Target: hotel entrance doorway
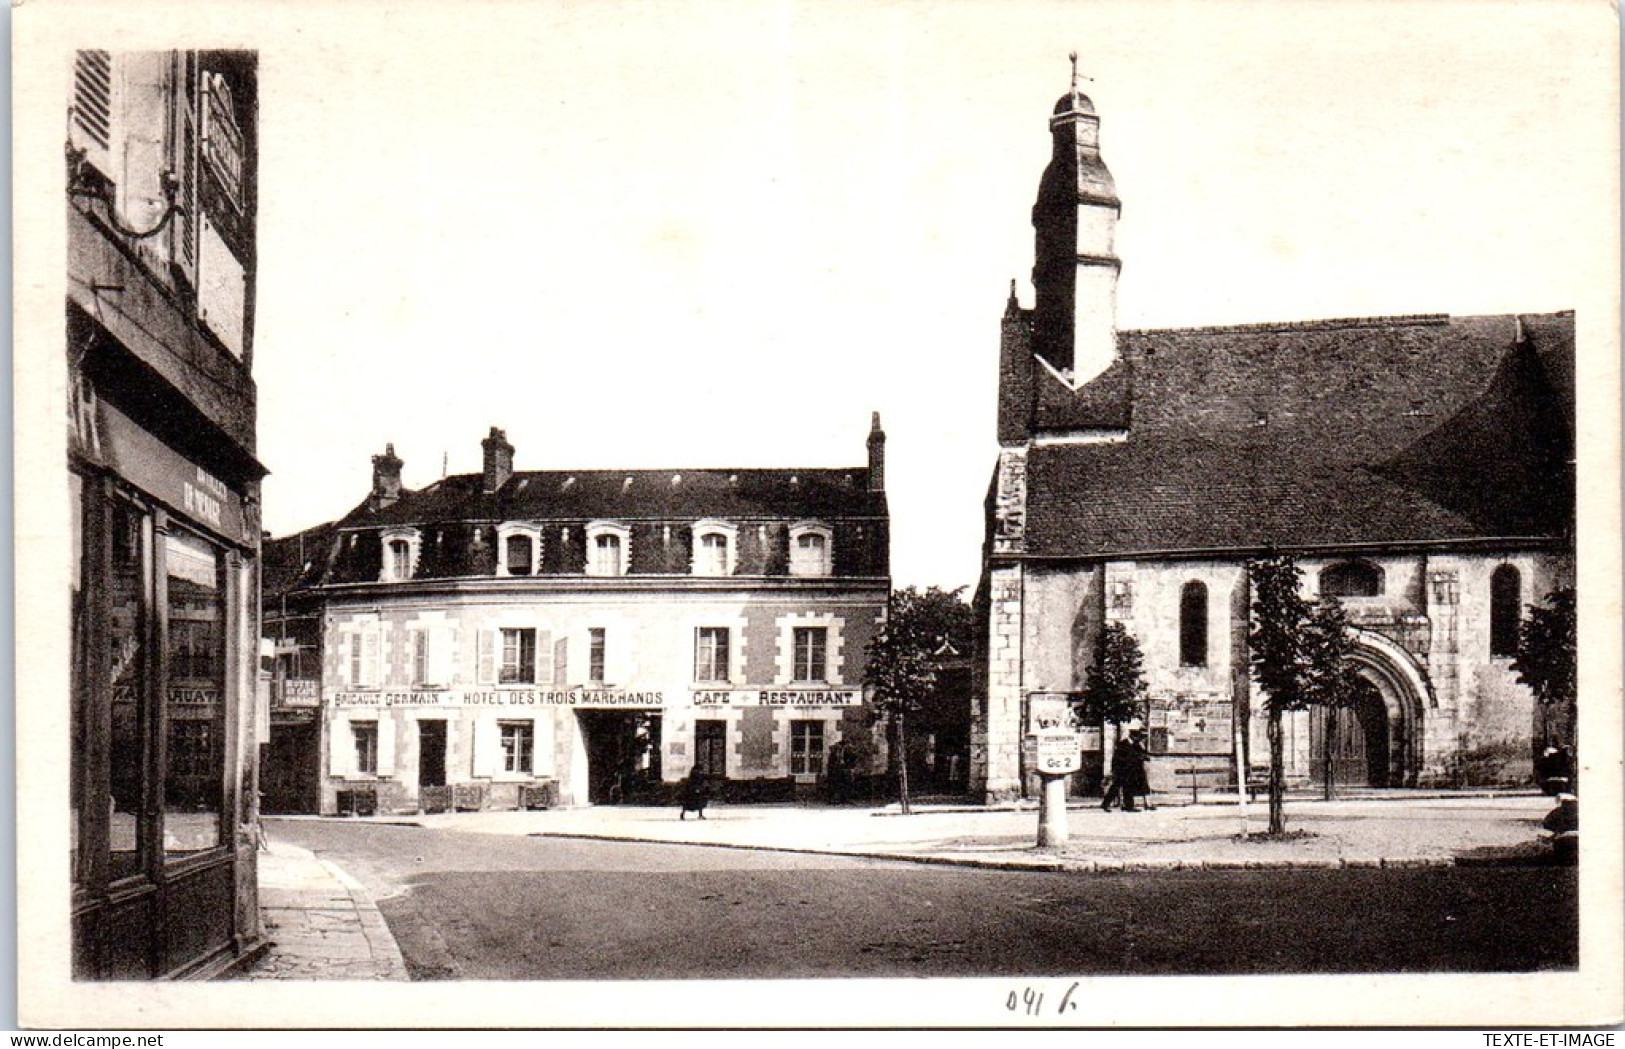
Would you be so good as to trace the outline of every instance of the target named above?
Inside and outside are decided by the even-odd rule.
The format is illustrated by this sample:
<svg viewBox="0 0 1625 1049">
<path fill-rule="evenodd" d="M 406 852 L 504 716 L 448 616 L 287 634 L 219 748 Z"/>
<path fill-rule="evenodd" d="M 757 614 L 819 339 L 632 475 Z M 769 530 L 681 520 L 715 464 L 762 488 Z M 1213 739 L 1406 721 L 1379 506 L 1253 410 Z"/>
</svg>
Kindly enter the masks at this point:
<svg viewBox="0 0 1625 1049">
<path fill-rule="evenodd" d="M 648 711 L 577 710 L 588 763 L 588 801 L 593 804 L 648 803 L 661 801 L 661 713 Z"/>
</svg>

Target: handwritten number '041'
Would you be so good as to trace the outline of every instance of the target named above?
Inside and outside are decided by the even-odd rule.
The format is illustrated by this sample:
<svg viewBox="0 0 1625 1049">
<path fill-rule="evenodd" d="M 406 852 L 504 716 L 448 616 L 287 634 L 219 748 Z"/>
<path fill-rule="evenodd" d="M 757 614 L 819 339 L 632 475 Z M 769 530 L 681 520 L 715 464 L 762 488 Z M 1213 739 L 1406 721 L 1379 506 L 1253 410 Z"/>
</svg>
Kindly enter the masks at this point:
<svg viewBox="0 0 1625 1049">
<path fill-rule="evenodd" d="M 1013 990 L 1008 994 L 1006 1004 L 1008 1010 L 1014 1012 L 1024 1012 L 1030 1016 L 1036 1016 L 1041 1014 L 1044 997 L 1044 993 L 1027 986 L 1019 992 Z M 1063 997 L 1057 1010 L 1057 1014 L 1064 1014 L 1069 1010 L 1077 1010 L 1077 1003 L 1071 1000 L 1079 985 L 1075 981 L 1068 989 Z"/>
</svg>

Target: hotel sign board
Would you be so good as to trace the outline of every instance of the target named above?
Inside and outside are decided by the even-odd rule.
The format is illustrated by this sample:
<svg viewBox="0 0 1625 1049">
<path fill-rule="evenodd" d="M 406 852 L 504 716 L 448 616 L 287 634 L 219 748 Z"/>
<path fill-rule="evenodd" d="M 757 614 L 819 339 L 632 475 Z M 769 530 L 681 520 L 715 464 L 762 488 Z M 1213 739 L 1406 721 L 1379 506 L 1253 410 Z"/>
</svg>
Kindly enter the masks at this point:
<svg viewBox="0 0 1625 1049">
<path fill-rule="evenodd" d="M 482 689 L 341 690 L 333 693 L 334 704 L 339 707 L 428 707 L 461 708 L 474 707 L 568 707 L 586 709 L 665 709 L 670 695 L 679 703 L 684 694 L 656 688 L 564 688 L 554 689 L 494 688 Z M 803 709 L 861 707 L 864 698 L 862 689 L 825 688 L 821 689 L 747 689 L 693 690 L 686 697 L 694 708 L 769 707 Z"/>
</svg>

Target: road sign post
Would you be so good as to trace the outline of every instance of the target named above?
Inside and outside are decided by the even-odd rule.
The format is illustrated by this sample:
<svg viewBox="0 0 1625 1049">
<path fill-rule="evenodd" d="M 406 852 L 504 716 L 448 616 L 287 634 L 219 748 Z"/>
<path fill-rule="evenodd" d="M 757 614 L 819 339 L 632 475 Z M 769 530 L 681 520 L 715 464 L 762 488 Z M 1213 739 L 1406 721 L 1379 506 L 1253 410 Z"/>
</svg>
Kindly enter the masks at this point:
<svg viewBox="0 0 1625 1049">
<path fill-rule="evenodd" d="M 1067 778 L 1081 767 L 1082 736 L 1076 729 L 1069 693 L 1029 693 L 1027 736 L 1025 742 L 1027 766 L 1039 774 L 1043 786 L 1038 832 L 1038 847 L 1052 848 L 1064 845 L 1068 839 L 1065 802 Z"/>
</svg>

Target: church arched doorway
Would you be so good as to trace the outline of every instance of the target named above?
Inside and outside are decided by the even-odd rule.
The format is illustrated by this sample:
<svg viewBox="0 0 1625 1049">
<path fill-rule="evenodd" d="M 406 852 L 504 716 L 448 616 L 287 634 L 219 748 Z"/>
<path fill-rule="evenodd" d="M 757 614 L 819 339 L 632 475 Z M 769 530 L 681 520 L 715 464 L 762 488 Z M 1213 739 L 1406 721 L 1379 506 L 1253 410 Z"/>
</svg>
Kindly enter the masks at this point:
<svg viewBox="0 0 1625 1049">
<path fill-rule="evenodd" d="M 1365 786 L 1384 787 L 1390 784 L 1390 756 L 1391 735 L 1388 710 L 1378 687 L 1362 674 L 1359 678 L 1352 701 L 1348 707 L 1334 709 L 1316 708 L 1311 715 L 1312 775 L 1317 782 L 1324 782 L 1326 763 L 1330 761 L 1333 784 L 1339 786 Z"/>
</svg>

